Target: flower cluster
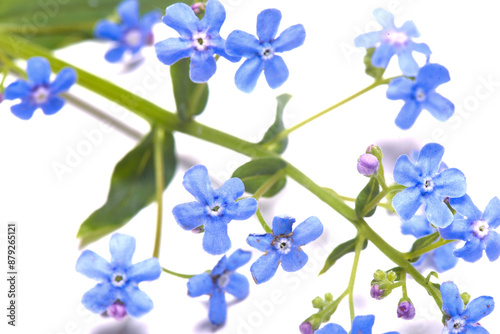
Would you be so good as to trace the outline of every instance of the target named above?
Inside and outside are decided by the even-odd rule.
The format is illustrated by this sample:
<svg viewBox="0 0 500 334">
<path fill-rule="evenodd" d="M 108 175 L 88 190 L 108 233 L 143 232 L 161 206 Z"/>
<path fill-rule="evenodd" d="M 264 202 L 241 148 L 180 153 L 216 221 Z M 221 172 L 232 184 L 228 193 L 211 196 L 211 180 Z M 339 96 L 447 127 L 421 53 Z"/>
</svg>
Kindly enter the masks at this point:
<svg viewBox="0 0 500 334">
<path fill-rule="evenodd" d="M 352 328 L 350 331 L 350 333 L 371 334 L 375 319 L 374 315 L 367 315 L 365 316 L 356 316 L 352 323 Z M 318 334 L 348 334 L 348 332 L 341 327 L 339 324 L 328 324 L 319 330 L 314 333 Z M 392 331 L 384 334 L 400 334 L 397 332 Z"/>
</svg>

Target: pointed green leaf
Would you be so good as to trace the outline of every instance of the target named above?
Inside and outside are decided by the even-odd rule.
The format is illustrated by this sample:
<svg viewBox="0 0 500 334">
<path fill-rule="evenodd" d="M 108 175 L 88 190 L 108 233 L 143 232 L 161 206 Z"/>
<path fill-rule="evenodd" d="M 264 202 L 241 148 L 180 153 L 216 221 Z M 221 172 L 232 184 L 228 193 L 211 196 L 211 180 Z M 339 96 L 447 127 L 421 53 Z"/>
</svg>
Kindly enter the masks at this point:
<svg viewBox="0 0 500 334">
<path fill-rule="evenodd" d="M 372 77 L 376 80 L 377 80 L 381 79 L 385 71 L 385 68 L 382 68 L 374 67 L 371 60 L 373 54 L 375 50 L 375 48 L 371 47 L 373 48 L 369 48 L 366 50 L 366 54 L 364 58 L 365 70 L 366 74 Z"/>
<path fill-rule="evenodd" d="M 410 251 L 410 252 L 414 252 L 429 246 L 435 242 L 440 236 L 438 232 L 436 232 L 422 237 L 418 239 L 414 242 Z M 409 259 L 410 262 L 417 262 L 420 257 L 421 256 L 412 259 Z"/>
<path fill-rule="evenodd" d="M 242 180 L 245 186 L 245 191 L 253 195 L 261 186 L 278 172 L 286 167 L 286 163 L 282 160 L 277 158 L 260 158 L 252 160 L 236 169 L 232 176 L 239 178 Z M 284 176 L 271 186 L 263 195 L 263 197 L 272 197 L 282 190 L 286 183 L 286 177 Z"/>
<path fill-rule="evenodd" d="M 320 272 L 319 276 L 327 271 L 342 257 L 347 254 L 355 251 L 357 240 L 358 242 L 358 236 L 357 238 L 352 239 L 337 246 L 330 254 L 325 262 L 324 266 Z M 368 242 L 366 239 L 363 244 L 362 249 L 366 249 Z"/>
<path fill-rule="evenodd" d="M 283 121 L 283 115 L 284 109 L 287 104 L 292 96 L 288 94 L 283 94 L 277 97 L 277 102 L 278 102 L 275 121 L 267 131 L 262 139 L 258 144 L 263 144 L 268 142 L 272 140 L 275 136 L 285 129 Z M 287 146 L 288 142 L 288 138 L 286 137 L 273 145 L 270 149 L 280 154 L 284 152 Z"/>
<path fill-rule="evenodd" d="M 366 205 L 370 203 L 380 192 L 379 184 L 376 178 L 370 178 L 370 180 L 363 190 L 360 193 L 357 197 L 355 203 L 355 212 L 358 218 L 360 218 L 362 212 Z M 376 206 L 364 215 L 366 217 L 371 217 L 375 212 Z"/>
<path fill-rule="evenodd" d="M 124 156 L 116 165 L 112 175 L 110 188 L 106 203 L 100 208 L 95 211 L 82 223 L 76 237 L 81 239 L 80 247 L 84 247 L 123 226 L 142 209 L 154 201 L 155 197 L 155 178 L 153 148 L 153 133 L 151 132 L 142 139 L 140 143 Z M 174 174 L 176 165 L 176 158 L 174 148 L 174 139 L 171 133 L 166 133 L 163 148 L 164 166 L 165 188 L 170 182 Z"/>
</svg>

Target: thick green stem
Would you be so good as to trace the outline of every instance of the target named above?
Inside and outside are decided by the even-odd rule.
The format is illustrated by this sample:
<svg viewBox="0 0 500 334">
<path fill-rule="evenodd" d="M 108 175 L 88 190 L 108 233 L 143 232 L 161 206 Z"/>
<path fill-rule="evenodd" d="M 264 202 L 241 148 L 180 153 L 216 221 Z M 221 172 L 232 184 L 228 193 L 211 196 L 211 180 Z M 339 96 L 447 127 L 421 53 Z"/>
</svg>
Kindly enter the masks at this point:
<svg viewBox="0 0 500 334">
<path fill-rule="evenodd" d="M 440 238 L 438 241 L 428 246 L 413 252 L 410 252 L 403 254 L 406 259 L 412 259 L 420 256 L 438 248 L 450 243 L 454 242 L 456 240 L 447 240 Z"/>
<path fill-rule="evenodd" d="M 355 316 L 353 292 L 354 292 L 354 287 L 357 269 L 358 267 L 360 255 L 365 238 L 361 236 L 359 236 L 355 247 L 355 254 L 352 267 L 350 279 L 348 287 L 349 295 L 349 307 L 351 320 L 351 324 L 353 321 Z"/>
<path fill-rule="evenodd" d="M 400 185 L 394 185 L 383 190 L 371 201 L 365 206 L 361 213 L 361 217 L 363 217 L 375 207 L 386 195 L 390 193 L 395 191 L 399 191 L 405 189 L 405 187 Z"/>
<path fill-rule="evenodd" d="M 165 138 L 165 133 L 163 128 L 158 127 L 154 129 L 154 155 L 155 177 L 156 192 L 157 212 L 157 217 L 155 239 L 153 257 L 159 258 L 161 241 L 162 224 L 163 208 L 163 193 L 165 181 L 164 178 L 163 146 Z"/>
</svg>

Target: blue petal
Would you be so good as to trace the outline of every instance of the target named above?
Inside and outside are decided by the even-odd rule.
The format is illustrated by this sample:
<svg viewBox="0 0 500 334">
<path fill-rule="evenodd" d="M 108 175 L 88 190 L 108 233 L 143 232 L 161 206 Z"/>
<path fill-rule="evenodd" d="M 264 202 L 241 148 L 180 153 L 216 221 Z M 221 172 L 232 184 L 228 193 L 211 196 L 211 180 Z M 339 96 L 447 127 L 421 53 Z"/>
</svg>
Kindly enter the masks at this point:
<svg viewBox="0 0 500 334">
<path fill-rule="evenodd" d="M 475 262 L 479 260 L 482 256 L 484 244 L 479 238 L 475 237 L 465 243 L 464 247 L 455 250 L 453 254 L 457 257 L 463 258 L 466 262 Z"/>
<path fill-rule="evenodd" d="M 194 50 L 191 42 L 187 40 L 180 38 L 169 38 L 169 39 L 159 42 L 155 44 L 155 49 L 158 59 L 163 63 L 167 65 L 171 65 L 175 63 L 179 60 L 183 58 L 189 57 L 193 54 Z"/>
<path fill-rule="evenodd" d="M 458 262 L 458 258 L 453 255 L 453 251 L 455 250 L 455 245 L 452 243 L 445 245 L 438 248 L 433 252 L 433 257 L 434 263 L 438 272 L 442 272 L 446 271 L 455 267 Z"/>
<path fill-rule="evenodd" d="M 202 83 L 206 82 L 215 74 L 216 70 L 216 62 L 213 56 L 213 49 L 210 53 L 208 49 L 207 51 L 201 52 L 194 52 L 191 58 L 190 69 L 190 78 L 193 82 L 198 83 Z"/>
<path fill-rule="evenodd" d="M 210 41 L 210 45 L 213 49 L 215 53 L 221 56 L 222 56 L 232 62 L 238 62 L 242 59 L 241 58 L 240 56 L 232 56 L 227 53 L 225 49 L 225 47 L 226 41 L 219 37 L 217 38 L 212 38 Z"/>
<path fill-rule="evenodd" d="M 76 267 L 76 271 L 84 275 L 89 278 L 97 280 L 104 281 L 108 280 L 112 274 L 112 270 L 111 266 L 108 261 L 107 261 L 100 256 L 94 252 L 89 250 L 84 250 L 80 256 L 77 261 Z"/>
<path fill-rule="evenodd" d="M 393 14 L 382 8 L 378 8 L 373 11 L 373 14 L 376 19 L 381 26 L 385 29 L 391 29 L 395 27 L 394 24 L 394 18 Z"/>
<path fill-rule="evenodd" d="M 317 334 L 349 334 L 339 325 L 330 323 L 315 332 Z"/>
<path fill-rule="evenodd" d="M 392 205 L 402 220 L 406 221 L 411 219 L 414 215 L 423 202 L 420 190 L 416 187 L 412 187 L 406 189 L 399 193 L 393 198 Z"/>
<path fill-rule="evenodd" d="M 288 69 L 284 61 L 281 56 L 274 55 L 272 59 L 266 61 L 264 65 L 264 72 L 266 80 L 269 86 L 273 89 L 275 89 L 279 87 L 288 79 L 289 73 Z"/>
<path fill-rule="evenodd" d="M 208 205 L 210 207 L 214 207 L 214 198 L 215 194 L 209 177 L 207 168 L 202 165 L 195 165 L 188 170 L 184 175 L 183 184 L 186 190 L 193 195 L 198 202 Z"/>
<path fill-rule="evenodd" d="M 466 179 L 463 173 L 459 170 L 455 168 L 450 168 L 443 171 L 437 175 L 433 178 L 434 188 L 434 192 L 440 196 L 453 198 L 462 196 L 466 194 L 467 187 L 466 184 Z"/>
<path fill-rule="evenodd" d="M 26 120 L 30 119 L 33 115 L 34 111 L 39 107 L 37 105 L 29 102 L 23 102 L 16 105 L 11 106 L 11 112 L 16 116 L 21 119 Z"/>
<path fill-rule="evenodd" d="M 119 298 L 118 290 L 114 288 L 111 284 L 107 283 L 100 283 L 85 293 L 82 298 L 82 304 L 89 310 L 94 313 L 102 313 Z"/>
<path fill-rule="evenodd" d="M 187 284 L 188 292 L 189 297 L 197 297 L 203 295 L 208 295 L 212 293 L 214 289 L 214 283 L 211 276 L 207 273 L 204 273 L 197 275 L 190 278 Z"/>
<path fill-rule="evenodd" d="M 463 327 L 463 329 L 464 333 L 471 334 L 490 334 L 487 330 L 480 326 L 470 325 L 468 324 Z"/>
<path fill-rule="evenodd" d="M 495 231 L 490 230 L 488 234 L 484 239 L 484 243 L 486 246 L 486 252 L 487 256 L 490 261 L 494 261 L 498 259 L 500 256 L 500 235 Z"/>
<path fill-rule="evenodd" d="M 243 299 L 247 297 L 249 293 L 249 283 L 247 278 L 243 275 L 239 273 L 234 273 L 230 275 L 230 279 L 228 284 L 226 287 L 226 291 L 238 299 Z"/>
<path fill-rule="evenodd" d="M 422 216 L 415 216 L 408 221 L 403 221 L 401 226 L 401 230 L 402 234 L 407 235 L 412 235 L 418 238 L 422 237 L 429 234 L 433 233 L 435 229 L 430 226 L 430 224 L 426 218 Z"/>
<path fill-rule="evenodd" d="M 257 19 L 257 35 L 259 38 L 260 42 L 271 42 L 274 38 L 276 36 L 281 19 L 282 16 L 280 11 L 276 9 L 266 9 L 259 13 Z"/>
<path fill-rule="evenodd" d="M 451 198 L 449 202 L 453 209 L 454 209 L 462 215 L 466 217 L 471 221 L 475 221 L 480 219 L 482 215 L 481 211 L 475 206 L 468 194 L 458 198 Z"/>
<path fill-rule="evenodd" d="M 144 281 L 150 281 L 158 279 L 162 273 L 162 269 L 159 263 L 158 259 L 153 257 L 149 259 L 142 261 L 133 265 L 127 269 L 127 275 L 128 279 L 137 283 Z"/>
<path fill-rule="evenodd" d="M 49 64 L 48 60 L 42 57 L 33 57 L 27 60 L 27 74 L 29 83 L 33 86 L 48 85 L 49 83 L 51 71 L 50 62 Z"/>
<path fill-rule="evenodd" d="M 140 317 L 152 310 L 154 306 L 152 301 L 146 293 L 140 290 L 137 286 L 133 285 L 129 285 L 124 289 L 122 290 L 121 299 L 125 306 L 128 314 L 134 317 Z"/>
<path fill-rule="evenodd" d="M 205 224 L 207 215 L 206 211 L 207 209 L 206 205 L 202 204 L 198 202 L 191 202 L 189 203 L 179 204 L 173 208 L 172 212 L 177 223 L 185 230 L 191 230 L 197 227 Z"/>
<path fill-rule="evenodd" d="M 199 21 L 191 7 L 184 3 L 176 3 L 166 8 L 165 15 L 162 19 L 163 23 L 177 31 L 182 37 L 190 39 L 194 33 L 198 32 Z"/>
<path fill-rule="evenodd" d="M 411 37 L 419 37 L 420 35 L 413 21 L 406 21 L 401 27 L 399 30 L 407 35 Z"/>
<path fill-rule="evenodd" d="M 395 48 L 393 46 L 386 44 L 381 44 L 375 50 L 371 58 L 373 66 L 381 68 L 386 68 L 391 58 L 396 52 Z"/>
<path fill-rule="evenodd" d="M 481 296 L 473 300 L 467 305 L 466 310 L 462 313 L 462 317 L 466 320 L 468 324 L 475 324 L 480 321 L 484 317 L 489 315 L 494 309 L 494 301 L 492 297 L 486 296 Z"/>
<path fill-rule="evenodd" d="M 472 232 L 470 231 L 471 223 L 466 219 L 459 219 L 455 218 L 453 222 L 450 225 L 443 229 L 439 229 L 440 234 L 443 239 L 452 240 L 458 239 L 466 241 L 472 237 Z"/>
<path fill-rule="evenodd" d="M 115 41 L 120 41 L 122 37 L 124 31 L 123 30 L 120 26 L 116 24 L 106 20 L 102 20 L 97 23 L 95 28 L 94 31 L 94 35 L 98 38 L 103 39 L 107 39 Z"/>
<path fill-rule="evenodd" d="M 364 316 L 356 316 L 353 321 L 351 332 L 351 333 L 366 334 L 370 334 L 372 333 L 372 329 L 375 319 L 376 318 L 372 315 L 368 315 Z"/>
<path fill-rule="evenodd" d="M 238 89 L 246 93 L 251 93 L 255 87 L 258 79 L 264 67 L 264 62 L 260 57 L 256 56 L 246 60 L 237 71 L 235 75 L 235 83 Z"/>
<path fill-rule="evenodd" d="M 244 194 L 245 188 L 243 182 L 238 178 L 234 177 L 226 181 L 220 188 L 215 190 L 215 196 L 222 200 L 221 204 L 222 203 L 228 203 L 233 202 Z"/>
<path fill-rule="evenodd" d="M 128 268 L 131 264 L 133 255 L 135 251 L 136 241 L 134 237 L 128 235 L 115 233 L 111 238 L 109 244 L 109 250 L 111 254 L 111 263 L 113 267 Z"/>
<path fill-rule="evenodd" d="M 113 63 L 117 62 L 121 60 L 124 54 L 127 49 L 125 46 L 120 45 L 116 47 L 111 49 L 105 54 L 105 58 L 108 62 Z"/>
<path fill-rule="evenodd" d="M 253 198 L 247 198 L 228 204 L 225 208 L 224 214 L 232 219 L 239 220 L 245 220 L 251 217 L 256 211 L 258 206 L 257 201 Z"/>
<path fill-rule="evenodd" d="M 420 104 L 413 100 L 409 100 L 404 104 L 397 117 L 395 123 L 398 127 L 404 130 L 409 129 L 413 125 L 420 114 L 422 110 Z"/>
<path fill-rule="evenodd" d="M 275 237 L 271 234 L 267 233 L 268 234 L 250 234 L 247 238 L 246 240 L 249 245 L 259 250 L 259 251 L 266 252 L 272 249 L 271 243 Z"/>
<path fill-rule="evenodd" d="M 227 233 L 227 224 L 223 222 L 211 222 L 204 225 L 205 231 L 203 238 L 203 246 L 204 250 L 210 254 L 214 255 L 218 255 L 223 254 L 231 248 L 231 242 Z"/>
<path fill-rule="evenodd" d="M 430 223 L 439 228 L 444 228 L 450 225 L 453 220 L 453 216 L 447 205 L 439 198 L 433 193 L 424 197 L 425 209 L 426 216 Z"/>
<path fill-rule="evenodd" d="M 448 82 L 450 78 L 448 70 L 444 66 L 437 64 L 428 64 L 423 66 L 420 70 L 416 79 L 416 83 L 421 87 L 427 92 L 429 92 L 437 87 L 442 84 Z"/>
<path fill-rule="evenodd" d="M 404 49 L 399 52 L 398 53 L 398 60 L 400 68 L 403 74 L 407 76 L 416 76 L 419 71 L 419 67 L 417 63 L 413 57 L 412 54 L 411 50 L 407 49 Z"/>
<path fill-rule="evenodd" d="M 141 19 L 140 22 L 140 26 L 143 33 L 150 33 L 152 29 L 153 26 L 160 21 L 161 15 L 160 11 L 155 10 L 145 14 Z"/>
<path fill-rule="evenodd" d="M 53 83 L 51 84 L 50 89 L 51 93 L 55 94 L 66 91 L 75 83 L 77 79 L 77 75 L 75 70 L 73 68 L 67 67 L 61 70 L 57 75 Z"/>
<path fill-rule="evenodd" d="M 137 1 L 135 0 L 128 0 L 123 2 L 118 6 L 117 10 L 120 17 L 125 24 L 129 27 L 133 27 L 138 25 L 139 21 L 139 5 Z"/>
<path fill-rule="evenodd" d="M 288 254 L 283 254 L 281 257 L 281 265 L 283 269 L 288 272 L 294 272 L 299 270 L 305 266 L 308 260 L 307 254 L 300 248 L 295 248 L 291 250 Z"/>
<path fill-rule="evenodd" d="M 411 98 L 413 94 L 414 82 L 406 77 L 399 77 L 401 78 L 396 78 L 392 80 L 389 84 L 386 94 L 387 98 L 393 100 L 397 100 L 401 99 L 403 100 L 407 100 Z"/>
<path fill-rule="evenodd" d="M 273 218 L 272 226 L 273 234 L 276 236 L 283 234 L 290 234 L 292 231 L 292 226 L 294 222 L 295 224 L 295 218 L 287 216 L 277 216 Z"/>
<path fill-rule="evenodd" d="M 427 44 L 423 43 L 416 43 L 412 41 L 410 41 L 410 48 L 417 52 L 421 53 L 427 56 L 429 56 L 431 55 L 431 51 Z"/>
<path fill-rule="evenodd" d="M 226 270 L 229 271 L 234 271 L 240 267 L 248 263 L 252 255 L 253 254 L 249 251 L 244 251 L 240 249 L 237 249 L 233 254 L 228 257 L 226 266 Z"/>
<path fill-rule="evenodd" d="M 42 104 L 41 107 L 45 115 L 51 115 L 57 113 L 64 105 L 65 101 L 57 96 L 53 96 L 48 99 L 46 103 Z"/>
<path fill-rule="evenodd" d="M 248 58 L 251 58 L 260 54 L 261 46 L 256 38 L 252 35 L 245 32 L 239 30 L 235 30 L 229 34 L 225 44 L 225 49 L 228 54 L 232 56 L 236 56 Z"/>
<path fill-rule="evenodd" d="M 411 161 L 407 155 L 401 155 L 397 160 L 395 165 L 393 174 L 394 180 L 398 183 L 407 187 L 411 187 L 415 185 L 420 182 L 420 175 L 421 171 L 417 168 L 416 164 Z"/>
<path fill-rule="evenodd" d="M 217 325 L 221 325 L 226 322 L 227 308 L 224 292 L 218 289 L 213 292 L 213 293 L 209 301 L 209 319 L 212 324 Z"/>
<path fill-rule="evenodd" d="M 500 224 L 500 201 L 497 197 L 493 197 L 490 201 L 486 207 L 483 214 L 483 219 L 489 224 L 489 228 L 493 229 L 497 228 Z"/>
<path fill-rule="evenodd" d="M 31 88 L 29 84 L 24 80 L 19 80 L 10 84 L 4 91 L 4 98 L 8 100 L 14 100 L 20 98 L 27 98 L 30 96 Z"/>
<path fill-rule="evenodd" d="M 275 274 L 280 262 L 280 255 L 275 251 L 269 251 L 268 253 L 263 255 L 255 262 L 251 266 L 250 270 L 255 283 L 260 284 L 266 282 L 272 278 Z"/>
<path fill-rule="evenodd" d="M 219 1 L 211 0 L 207 2 L 203 19 L 201 21 L 201 26 L 207 29 L 209 35 L 220 33 L 219 32 L 221 27 L 224 22 L 226 17 L 226 13 L 224 7 Z"/>
<path fill-rule="evenodd" d="M 315 240 L 320 237 L 323 232 L 323 225 L 317 217 L 313 216 L 308 218 L 294 229 L 293 240 L 294 245 L 301 246 L 309 243 Z"/>
<path fill-rule="evenodd" d="M 427 95 L 426 100 L 422 102 L 423 109 L 428 110 L 434 118 L 442 122 L 446 121 L 453 115 L 455 108 L 454 104 L 450 101 L 439 94 L 435 92 L 432 92 Z"/>
<path fill-rule="evenodd" d="M 444 147 L 438 144 L 434 143 L 429 143 L 424 146 L 421 150 L 419 154 L 417 162 L 417 166 L 421 169 L 423 177 L 433 177 L 437 173 L 439 169 L 440 163 L 444 154 Z"/>
<path fill-rule="evenodd" d="M 464 308 L 464 304 L 461 297 L 457 286 L 452 282 L 445 282 L 441 285 L 440 290 L 442 296 L 443 304 L 442 309 L 448 316 L 453 317 L 459 315 L 463 312 Z"/>
<path fill-rule="evenodd" d="M 362 47 L 367 48 L 374 47 L 380 40 L 382 32 L 380 31 L 376 31 L 372 32 L 369 32 L 358 36 L 354 39 L 354 43 L 356 47 Z"/>
<path fill-rule="evenodd" d="M 276 53 L 277 52 L 283 52 L 291 50 L 300 46 L 304 43 L 306 35 L 305 29 L 301 24 L 297 24 L 290 27 L 283 31 L 277 39 L 271 43 Z"/>
<path fill-rule="evenodd" d="M 212 270 L 210 274 L 213 276 L 222 275 L 226 270 L 227 260 L 228 260 L 226 255 L 224 255 L 218 262 L 214 268 Z"/>
</svg>

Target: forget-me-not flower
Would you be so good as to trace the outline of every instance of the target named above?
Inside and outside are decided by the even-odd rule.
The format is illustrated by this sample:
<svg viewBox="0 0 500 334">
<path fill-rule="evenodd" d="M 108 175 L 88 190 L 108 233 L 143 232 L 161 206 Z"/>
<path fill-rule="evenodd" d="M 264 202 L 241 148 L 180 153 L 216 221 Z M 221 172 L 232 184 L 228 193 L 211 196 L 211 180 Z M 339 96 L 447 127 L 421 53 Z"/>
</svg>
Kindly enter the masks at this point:
<svg viewBox="0 0 500 334">
<path fill-rule="evenodd" d="M 350 333 L 355 334 L 371 334 L 375 319 L 375 315 L 366 315 L 364 316 L 357 316 L 353 319 L 352 328 Z M 330 323 L 315 332 L 317 334 L 347 334 L 349 333 L 340 326 L 341 325 Z M 384 334 L 398 334 L 398 332 L 391 331 Z"/>
<path fill-rule="evenodd" d="M 430 112 L 433 117 L 442 122 L 447 120 L 454 114 L 454 104 L 435 91 L 438 86 L 449 81 L 450 77 L 447 69 L 441 65 L 437 64 L 427 64 L 422 67 L 413 81 L 405 77 L 400 77 L 392 80 L 389 85 L 386 95 L 390 100 L 404 100 L 405 103 L 399 113 L 395 121 L 397 126 L 405 130 L 410 128 L 424 109 Z"/>
<path fill-rule="evenodd" d="M 40 57 L 33 57 L 27 60 L 27 74 L 28 80 L 18 80 L 8 86 L 4 92 L 5 99 L 12 100 L 21 99 L 21 103 L 12 106 L 11 110 L 14 115 L 26 121 L 31 118 L 36 109 L 41 108 L 45 115 L 52 115 L 59 111 L 63 106 L 65 102 L 59 95 L 59 94 L 67 91 L 77 80 L 77 75 L 75 70 L 68 67 L 61 70 L 57 75 L 54 81 L 50 84 L 51 66 L 47 59 Z"/>
<path fill-rule="evenodd" d="M 453 198 L 464 196 L 466 192 L 466 179 L 462 172 L 455 168 L 449 168 L 439 173 L 440 164 L 444 151 L 443 146 L 435 143 L 429 143 L 422 148 L 416 162 L 412 162 L 407 155 L 400 156 L 396 162 L 393 175 L 396 182 L 407 187 L 393 198 L 392 204 L 394 208 L 403 221 L 407 221 L 411 219 L 422 204 L 425 204 L 425 213 L 428 221 L 437 227 L 443 228 L 451 224 L 453 220 L 453 215 L 447 206 L 443 201 L 446 197 Z"/>
<path fill-rule="evenodd" d="M 500 236 L 495 230 L 500 224 L 500 200 L 496 197 L 490 200 L 483 213 L 475 206 L 469 196 L 466 195 L 462 197 L 450 199 L 450 204 L 457 212 L 454 220 L 448 227 L 439 230 L 440 235 L 445 239 L 453 240 L 458 239 L 466 241 L 464 247 L 455 250 L 453 254 L 469 262 L 474 262 L 480 259 L 485 251 L 489 260 L 494 261 L 500 257 Z"/>
<path fill-rule="evenodd" d="M 139 4 L 137 0 L 125 0 L 118 6 L 117 11 L 122 22 L 116 23 L 106 20 L 102 20 L 98 22 L 95 28 L 94 33 L 97 38 L 112 40 L 117 44 L 105 54 L 105 59 L 109 62 L 113 63 L 121 60 L 124 54 L 128 51 L 133 55 L 137 54 L 144 46 L 153 44 L 153 37 L 152 28 L 160 19 L 161 15 L 159 11 L 152 11 L 146 14 L 141 19 L 139 11 Z"/>
<path fill-rule="evenodd" d="M 316 216 L 310 217 L 300 224 L 292 231 L 292 225 L 295 221 L 294 218 L 286 216 L 278 216 L 273 218 L 272 227 L 273 233 L 261 234 L 252 234 L 248 236 L 247 243 L 251 246 L 265 253 L 257 261 L 253 263 L 250 269 L 254 280 L 258 284 L 264 283 L 273 277 L 280 263 L 283 269 L 288 272 L 292 272 L 300 270 L 308 261 L 308 257 L 300 247 L 315 240 L 320 237 L 323 231 L 323 225 Z"/>
<path fill-rule="evenodd" d="M 257 18 L 257 33 L 258 39 L 252 35 L 239 30 L 234 31 L 228 36 L 226 44 L 226 50 L 228 54 L 248 58 L 241 66 L 236 73 L 235 78 L 236 86 L 243 92 L 250 93 L 255 87 L 262 71 L 264 71 L 266 80 L 270 87 L 274 89 L 282 85 L 287 79 L 289 75 L 288 69 L 282 57 L 276 54 L 294 49 L 302 45 L 305 39 L 305 28 L 300 24 L 294 25 L 284 30 L 277 39 L 276 36 L 281 19 L 281 12 L 276 9 L 268 9 L 261 12 Z"/>
<path fill-rule="evenodd" d="M 234 272 L 240 267 L 246 264 L 251 259 L 251 252 L 239 249 L 228 257 L 224 255 L 210 273 L 204 273 L 190 278 L 187 284 L 189 297 L 197 297 L 203 295 L 210 295 L 209 306 L 209 319 L 212 324 L 217 325 L 221 325 L 226 321 L 227 309 L 225 294 L 227 292 L 238 299 L 243 299 L 247 297 L 249 293 L 249 283 L 247 279 L 244 275 Z"/>
<path fill-rule="evenodd" d="M 166 8 L 165 16 L 162 18 L 163 23 L 177 31 L 181 36 L 178 38 L 172 38 L 159 42 L 155 45 L 156 53 L 159 60 L 166 65 L 171 65 L 183 58 L 191 57 L 189 77 L 193 82 L 202 83 L 207 81 L 213 76 L 216 71 L 216 61 L 213 55 L 217 54 L 224 57 L 232 62 L 239 61 L 241 57 L 233 57 L 228 55 L 225 50 L 225 41 L 219 34 L 220 29 L 225 20 L 226 14 L 223 6 L 218 0 L 209 0 L 206 5 L 204 18 L 199 20 L 191 7 L 183 3 L 176 3 Z"/>
<path fill-rule="evenodd" d="M 479 297 L 469 302 L 465 308 L 465 306 L 457 286 L 452 282 L 444 282 L 440 288 L 443 304 L 442 309 L 448 317 L 445 321 L 445 325 L 442 334 L 456 334 L 460 333 L 475 334 L 487 334 L 490 333 L 477 322 L 492 312 L 494 308 L 494 301 L 492 297 L 486 296 Z"/>
<path fill-rule="evenodd" d="M 87 250 L 83 251 L 78 260 L 76 266 L 76 271 L 92 279 L 100 281 L 96 286 L 84 294 L 82 302 L 85 307 L 92 312 L 97 313 L 102 313 L 118 301 L 125 306 L 126 312 L 134 317 L 139 317 L 149 312 L 153 307 L 153 303 L 146 293 L 145 293 L 138 288 L 137 284 L 143 281 L 147 281 L 156 280 L 161 275 L 162 269 L 157 258 L 151 258 L 132 265 L 132 258 L 136 244 L 134 237 L 122 234 L 115 234 L 110 238 L 109 248 L 111 255 L 111 262 L 107 261 L 93 251 Z"/>
<path fill-rule="evenodd" d="M 416 43 L 411 39 L 414 37 L 419 37 L 420 35 L 416 27 L 412 21 L 407 21 L 398 29 L 394 23 L 394 16 L 389 12 L 381 8 L 377 8 L 372 12 L 376 19 L 383 29 L 380 31 L 370 32 L 361 35 L 355 38 L 354 42 L 357 47 L 362 47 L 367 48 L 376 47 L 371 59 L 373 66 L 381 68 L 386 68 L 390 60 L 395 53 L 398 57 L 399 65 L 404 75 L 413 76 L 417 74 L 419 67 L 412 54 L 413 51 L 421 53 L 428 57 L 432 53 L 427 45 L 423 43 Z"/>
<path fill-rule="evenodd" d="M 228 180 L 218 189 L 213 189 L 211 183 L 206 167 L 202 165 L 195 165 L 185 173 L 183 183 L 184 187 L 195 197 L 196 201 L 191 202 L 178 205 L 173 208 L 173 214 L 176 220 L 181 227 L 186 230 L 192 230 L 202 225 L 204 226 L 203 246 L 204 250 L 213 255 L 223 254 L 231 248 L 231 242 L 227 233 L 227 225 L 232 220 L 245 220 L 251 217 L 257 211 L 257 201 L 253 198 L 237 199 L 243 195 L 245 189 L 242 181 L 237 178 L 232 178 Z"/>
</svg>

